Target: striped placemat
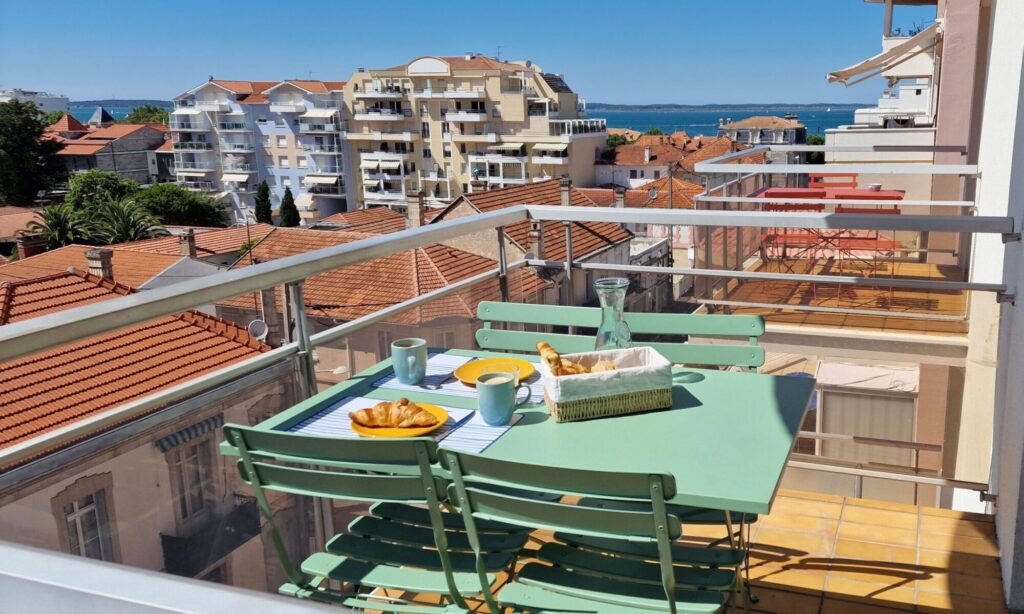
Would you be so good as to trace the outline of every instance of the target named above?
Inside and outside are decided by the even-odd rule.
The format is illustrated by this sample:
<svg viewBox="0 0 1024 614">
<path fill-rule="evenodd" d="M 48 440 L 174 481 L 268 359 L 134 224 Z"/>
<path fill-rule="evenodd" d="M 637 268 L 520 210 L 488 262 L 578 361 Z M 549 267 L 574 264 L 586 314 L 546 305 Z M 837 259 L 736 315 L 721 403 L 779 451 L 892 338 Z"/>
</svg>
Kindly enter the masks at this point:
<svg viewBox="0 0 1024 614">
<path fill-rule="evenodd" d="M 426 375 L 423 382 L 418 385 L 401 384 L 393 373 L 383 376 L 371 384 L 376 387 L 407 392 L 428 392 L 465 398 L 477 398 L 476 388 L 464 384 L 454 377 L 454 370 L 475 358 L 462 357 L 436 353 L 428 356 Z M 533 375 L 524 382 L 530 386 L 530 396 L 529 403 L 535 405 L 544 403 L 544 392 L 539 371 L 535 371 Z"/>
</svg>

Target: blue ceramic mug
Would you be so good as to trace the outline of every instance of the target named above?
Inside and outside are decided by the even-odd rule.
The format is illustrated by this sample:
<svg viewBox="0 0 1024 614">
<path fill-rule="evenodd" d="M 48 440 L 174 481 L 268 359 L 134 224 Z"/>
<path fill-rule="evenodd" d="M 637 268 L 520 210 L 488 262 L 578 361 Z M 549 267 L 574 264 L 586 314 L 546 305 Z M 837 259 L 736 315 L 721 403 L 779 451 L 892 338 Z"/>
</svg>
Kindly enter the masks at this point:
<svg viewBox="0 0 1024 614">
<path fill-rule="evenodd" d="M 416 338 L 406 338 L 394 341 L 391 346 L 392 366 L 397 379 L 400 383 L 408 385 L 416 385 L 421 383 L 425 376 L 427 360 L 427 344 L 424 339 Z"/>
<path fill-rule="evenodd" d="M 513 371 L 509 372 L 487 372 L 479 376 L 476 381 L 476 387 L 478 399 L 478 408 L 485 423 L 492 426 L 499 426 L 508 424 L 515 409 L 530 399 L 530 387 L 524 383 L 518 383 L 518 374 Z M 519 388 L 526 388 L 528 394 L 518 403 L 516 399 Z"/>
</svg>

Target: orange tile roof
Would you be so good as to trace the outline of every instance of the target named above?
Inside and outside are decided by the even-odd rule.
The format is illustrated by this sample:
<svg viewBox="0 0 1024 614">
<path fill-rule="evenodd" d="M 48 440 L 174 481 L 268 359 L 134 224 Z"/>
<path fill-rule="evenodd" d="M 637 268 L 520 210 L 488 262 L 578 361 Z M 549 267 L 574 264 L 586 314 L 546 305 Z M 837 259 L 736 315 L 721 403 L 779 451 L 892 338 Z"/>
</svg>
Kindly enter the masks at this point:
<svg viewBox="0 0 1024 614">
<path fill-rule="evenodd" d="M 84 138 L 93 139 L 105 139 L 112 140 L 125 137 L 139 130 L 146 128 L 153 128 L 147 124 L 113 124 L 108 126 L 95 129 L 88 135 Z"/>
<path fill-rule="evenodd" d="M 496 261 L 440 244 L 433 244 L 424 247 L 345 267 L 308 278 L 303 286 L 307 312 L 335 320 L 352 320 L 497 267 Z M 326 231 L 286 228 L 277 228 L 252 250 L 251 254 L 256 264 L 360 240 L 374 235 L 343 231 Z M 414 324 L 446 316 L 474 317 L 477 303 L 483 300 L 500 300 L 500 293 L 496 282 L 478 284 L 464 292 L 447 296 L 389 318 L 388 322 Z M 518 268 L 509 274 L 510 300 L 520 300 L 549 285 L 532 271 Z M 229 306 L 251 308 L 251 300 L 241 297 L 223 302 Z M 248 256 L 231 267 L 238 268 L 250 265 Z"/>
<path fill-rule="evenodd" d="M 338 91 L 344 88 L 345 82 L 341 81 L 328 81 L 306 80 L 287 80 L 283 83 L 288 83 L 296 86 L 309 92 L 320 93 L 327 93 L 331 91 Z"/>
<path fill-rule="evenodd" d="M 628 208 L 668 208 L 668 177 L 666 176 L 643 185 L 642 187 L 625 191 L 624 205 Z M 677 178 L 673 178 L 672 199 L 672 209 L 692 209 L 696 207 L 693 197 L 705 191 L 703 186 Z M 615 189 L 601 188 L 580 189 L 585 195 L 599 205 L 606 206 L 611 206 L 615 204 Z"/>
<path fill-rule="evenodd" d="M 721 127 L 729 129 L 734 128 L 798 128 L 805 126 L 797 121 L 788 120 L 777 116 L 754 116 L 722 125 Z"/>
<path fill-rule="evenodd" d="M 633 141 L 644 135 L 642 131 L 626 128 L 614 128 L 608 127 L 607 131 L 609 135 L 619 135 L 623 136 L 628 140 Z"/>
<path fill-rule="evenodd" d="M 0 371 L 0 448 L 13 445 L 171 386 L 270 350 L 253 338 L 241 326 L 195 311 L 186 311 L 2 363 Z M 117 297 L 132 292 L 131 288 L 106 281 L 86 273 L 64 273 L 26 281 L 0 284 L 0 303 L 5 313 L 0 325 Z"/>
<path fill-rule="evenodd" d="M 406 216 L 387 207 L 372 207 L 366 209 L 335 214 L 324 218 L 320 221 L 348 225 L 342 230 L 372 234 L 381 234 L 399 231 L 406 229 Z"/>
<path fill-rule="evenodd" d="M 659 140 L 664 139 L 665 142 L 658 143 L 653 141 L 651 145 L 645 145 L 637 143 L 619 146 L 614 150 L 612 159 L 608 162 L 616 165 L 633 166 L 665 166 L 672 162 L 682 161 L 685 152 L 671 144 L 671 137 L 654 137 Z M 645 162 L 645 149 L 650 149 L 650 160 Z M 647 135 L 639 140 L 650 139 L 651 135 Z"/>
<path fill-rule="evenodd" d="M 526 67 L 522 65 L 503 62 L 485 56 L 475 55 L 466 60 L 465 56 L 424 56 L 427 57 L 435 57 L 445 62 L 449 65 L 451 70 L 512 70 L 519 71 L 526 70 Z M 382 71 L 405 71 L 409 63 L 404 64 L 380 70 Z"/>
<path fill-rule="evenodd" d="M 706 137 L 696 140 L 696 149 L 686 155 L 680 165 L 680 168 L 688 172 L 693 172 L 695 164 L 721 156 L 731 152 L 738 151 L 749 148 L 747 146 L 740 144 L 725 136 L 719 137 Z M 759 156 L 763 159 L 763 155 Z"/>
<path fill-rule="evenodd" d="M 485 212 L 521 204 L 536 204 L 559 205 L 561 201 L 560 182 L 558 178 L 545 181 L 462 195 L 431 221 L 431 223 L 444 219 L 447 213 L 465 202 L 478 211 Z M 616 223 L 574 222 L 572 226 L 572 235 L 574 258 L 582 258 L 628 239 L 634 235 Z M 544 229 L 545 256 L 550 259 L 563 260 L 566 255 L 564 228 L 560 223 L 546 223 Z M 508 237 L 527 252 L 528 246 L 529 222 L 521 222 L 505 228 Z M 574 206 L 597 206 L 577 188 L 570 188 L 570 204 Z"/>
<path fill-rule="evenodd" d="M 37 210 L 28 207 L 6 206 L 0 206 L 0 240 L 12 240 L 17 236 L 20 231 L 26 230 L 33 221 L 37 221 L 41 219 Z"/>
<path fill-rule="evenodd" d="M 59 132 L 86 132 L 90 129 L 83 124 L 69 113 L 65 112 L 59 120 L 47 128 L 51 130 Z"/>
<path fill-rule="evenodd" d="M 168 152 L 172 151 L 172 140 L 166 140 L 153 150 L 155 151 L 162 152 Z"/>
<path fill-rule="evenodd" d="M 208 81 L 220 86 L 236 94 L 258 94 L 280 83 L 280 81 L 249 81 L 219 80 L 214 80 Z"/>
<path fill-rule="evenodd" d="M 264 238 L 275 228 L 271 225 L 260 223 L 247 226 L 240 226 L 229 228 L 221 228 L 195 233 L 197 257 L 224 254 L 240 251 L 243 244 L 249 240 L 258 241 Z M 109 246 L 113 249 L 160 254 L 180 255 L 179 236 L 172 235 L 147 240 L 123 243 Z"/>
<path fill-rule="evenodd" d="M 93 155 L 97 153 L 110 145 L 110 141 L 103 141 L 97 142 L 86 139 L 80 139 L 65 141 L 66 145 L 63 149 L 58 152 L 59 155 Z"/>
<path fill-rule="evenodd" d="M 88 270 L 88 262 L 84 253 L 96 247 L 75 244 L 49 251 L 27 258 L 11 262 L 0 266 L 0 281 L 15 282 L 65 272 L 70 266 L 82 271 Z M 128 286 L 136 287 L 145 283 L 180 259 L 178 255 L 160 254 L 119 249 L 114 249 L 112 257 L 113 279 Z"/>
</svg>

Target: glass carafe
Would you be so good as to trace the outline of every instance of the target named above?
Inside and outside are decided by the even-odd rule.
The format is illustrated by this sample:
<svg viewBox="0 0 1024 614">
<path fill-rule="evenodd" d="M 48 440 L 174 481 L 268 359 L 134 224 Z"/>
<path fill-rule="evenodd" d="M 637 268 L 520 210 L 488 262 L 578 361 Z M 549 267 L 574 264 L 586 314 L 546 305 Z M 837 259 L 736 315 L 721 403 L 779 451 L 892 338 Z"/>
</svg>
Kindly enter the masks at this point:
<svg viewBox="0 0 1024 614">
<path fill-rule="evenodd" d="M 595 350 L 619 349 L 631 347 L 631 333 L 628 326 L 623 320 L 623 313 L 624 303 L 629 283 L 629 279 L 618 277 L 598 279 L 593 283 L 600 301 L 602 316 L 601 324 L 596 335 Z"/>
</svg>

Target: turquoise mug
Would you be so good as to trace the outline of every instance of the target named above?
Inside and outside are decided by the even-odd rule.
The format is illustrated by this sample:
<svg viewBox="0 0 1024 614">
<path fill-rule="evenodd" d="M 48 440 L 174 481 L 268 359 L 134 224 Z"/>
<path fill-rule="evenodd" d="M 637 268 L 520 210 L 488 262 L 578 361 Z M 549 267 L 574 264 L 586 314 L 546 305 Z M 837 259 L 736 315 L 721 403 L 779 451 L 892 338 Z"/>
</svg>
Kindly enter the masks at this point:
<svg viewBox="0 0 1024 614">
<path fill-rule="evenodd" d="M 488 372 L 479 376 L 476 381 L 476 387 L 478 398 L 478 408 L 485 423 L 492 426 L 499 426 L 508 424 L 515 409 L 529 400 L 530 396 L 530 389 L 527 384 L 518 382 L 518 372 Z M 518 403 L 516 399 L 519 388 L 526 388 L 528 394 Z"/>
<path fill-rule="evenodd" d="M 427 360 L 427 344 L 424 339 L 416 338 L 406 338 L 394 341 L 391 345 L 392 366 L 397 379 L 400 383 L 408 385 L 416 385 L 421 383 L 425 376 Z"/>
</svg>

